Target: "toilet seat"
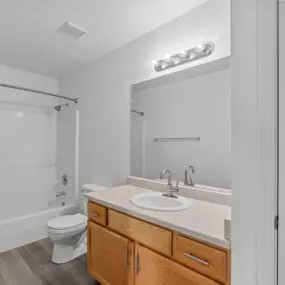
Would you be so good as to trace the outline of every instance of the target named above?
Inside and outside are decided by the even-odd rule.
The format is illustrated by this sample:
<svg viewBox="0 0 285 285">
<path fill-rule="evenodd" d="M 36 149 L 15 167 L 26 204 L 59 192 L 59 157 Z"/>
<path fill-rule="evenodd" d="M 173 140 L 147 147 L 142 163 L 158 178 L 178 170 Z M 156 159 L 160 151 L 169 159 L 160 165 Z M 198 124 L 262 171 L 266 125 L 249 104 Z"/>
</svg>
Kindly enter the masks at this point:
<svg viewBox="0 0 285 285">
<path fill-rule="evenodd" d="M 85 230 L 86 230 L 87 226 L 88 225 L 80 225 L 82 226 L 72 227 L 74 228 L 69 228 L 61 230 L 51 229 L 53 228 L 47 228 L 47 230 L 48 234 L 52 235 L 56 235 L 58 236 L 63 235 L 74 234 L 79 233 Z"/>
<path fill-rule="evenodd" d="M 77 214 L 73 215 L 69 215 L 61 216 L 54 218 L 47 223 L 47 225 L 48 231 L 58 233 L 63 233 L 77 231 L 86 228 L 87 224 L 87 217 L 81 214 Z"/>
</svg>

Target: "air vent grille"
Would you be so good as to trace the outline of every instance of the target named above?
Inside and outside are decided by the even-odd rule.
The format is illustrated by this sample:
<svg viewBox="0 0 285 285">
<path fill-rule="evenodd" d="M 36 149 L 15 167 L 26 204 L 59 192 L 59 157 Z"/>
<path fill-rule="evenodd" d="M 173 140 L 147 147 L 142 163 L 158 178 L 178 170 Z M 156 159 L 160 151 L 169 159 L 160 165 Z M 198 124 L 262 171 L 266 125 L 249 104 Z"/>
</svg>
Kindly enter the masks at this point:
<svg viewBox="0 0 285 285">
<path fill-rule="evenodd" d="M 77 40 L 82 37 L 82 36 L 86 34 L 86 31 L 85 31 L 81 28 L 67 21 L 56 31 L 59 33 L 63 35 L 65 35 L 76 40 Z"/>
</svg>

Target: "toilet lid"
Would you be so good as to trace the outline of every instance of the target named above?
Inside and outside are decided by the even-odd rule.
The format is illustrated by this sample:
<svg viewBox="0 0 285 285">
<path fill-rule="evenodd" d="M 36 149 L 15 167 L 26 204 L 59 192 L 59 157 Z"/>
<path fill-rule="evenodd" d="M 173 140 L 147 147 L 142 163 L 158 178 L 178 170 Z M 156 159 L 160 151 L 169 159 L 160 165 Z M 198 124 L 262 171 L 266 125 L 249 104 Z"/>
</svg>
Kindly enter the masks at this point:
<svg viewBox="0 0 285 285">
<path fill-rule="evenodd" d="M 81 188 L 83 192 L 97 192 L 104 191 L 108 188 L 106 187 L 94 184 L 85 184 L 84 186 L 83 184 Z"/>
<path fill-rule="evenodd" d="M 81 214 L 76 214 L 74 215 L 69 215 L 61 216 L 54 218 L 47 223 L 47 227 L 53 229 L 57 230 L 61 230 L 71 228 L 87 225 L 87 217 Z"/>
</svg>

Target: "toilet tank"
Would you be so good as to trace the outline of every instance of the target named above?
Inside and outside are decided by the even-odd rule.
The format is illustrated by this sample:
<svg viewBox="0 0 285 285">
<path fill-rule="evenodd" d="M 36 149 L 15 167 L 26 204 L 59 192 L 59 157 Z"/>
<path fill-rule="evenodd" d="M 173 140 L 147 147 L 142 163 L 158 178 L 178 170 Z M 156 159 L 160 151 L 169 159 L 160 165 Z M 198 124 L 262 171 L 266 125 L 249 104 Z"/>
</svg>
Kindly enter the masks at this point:
<svg viewBox="0 0 285 285">
<path fill-rule="evenodd" d="M 83 194 L 93 192 L 97 192 L 104 191 L 108 188 L 106 187 L 94 184 L 86 184 L 81 187 L 81 192 L 82 190 Z M 85 216 L 88 216 L 88 198 L 84 196 L 83 199 L 83 212 Z"/>
</svg>

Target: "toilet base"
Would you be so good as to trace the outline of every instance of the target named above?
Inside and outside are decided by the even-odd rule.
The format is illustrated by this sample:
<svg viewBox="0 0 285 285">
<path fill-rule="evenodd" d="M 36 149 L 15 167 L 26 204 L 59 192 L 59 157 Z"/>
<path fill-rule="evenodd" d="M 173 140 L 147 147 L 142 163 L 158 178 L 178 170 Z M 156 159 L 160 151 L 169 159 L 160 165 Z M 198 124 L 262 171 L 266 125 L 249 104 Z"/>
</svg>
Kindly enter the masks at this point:
<svg viewBox="0 0 285 285">
<path fill-rule="evenodd" d="M 83 242 L 76 247 L 72 245 L 66 245 L 54 244 L 52 259 L 52 262 L 56 264 L 61 264 L 69 262 L 78 257 L 84 254 L 86 254 L 87 250 L 86 238 Z"/>
</svg>

